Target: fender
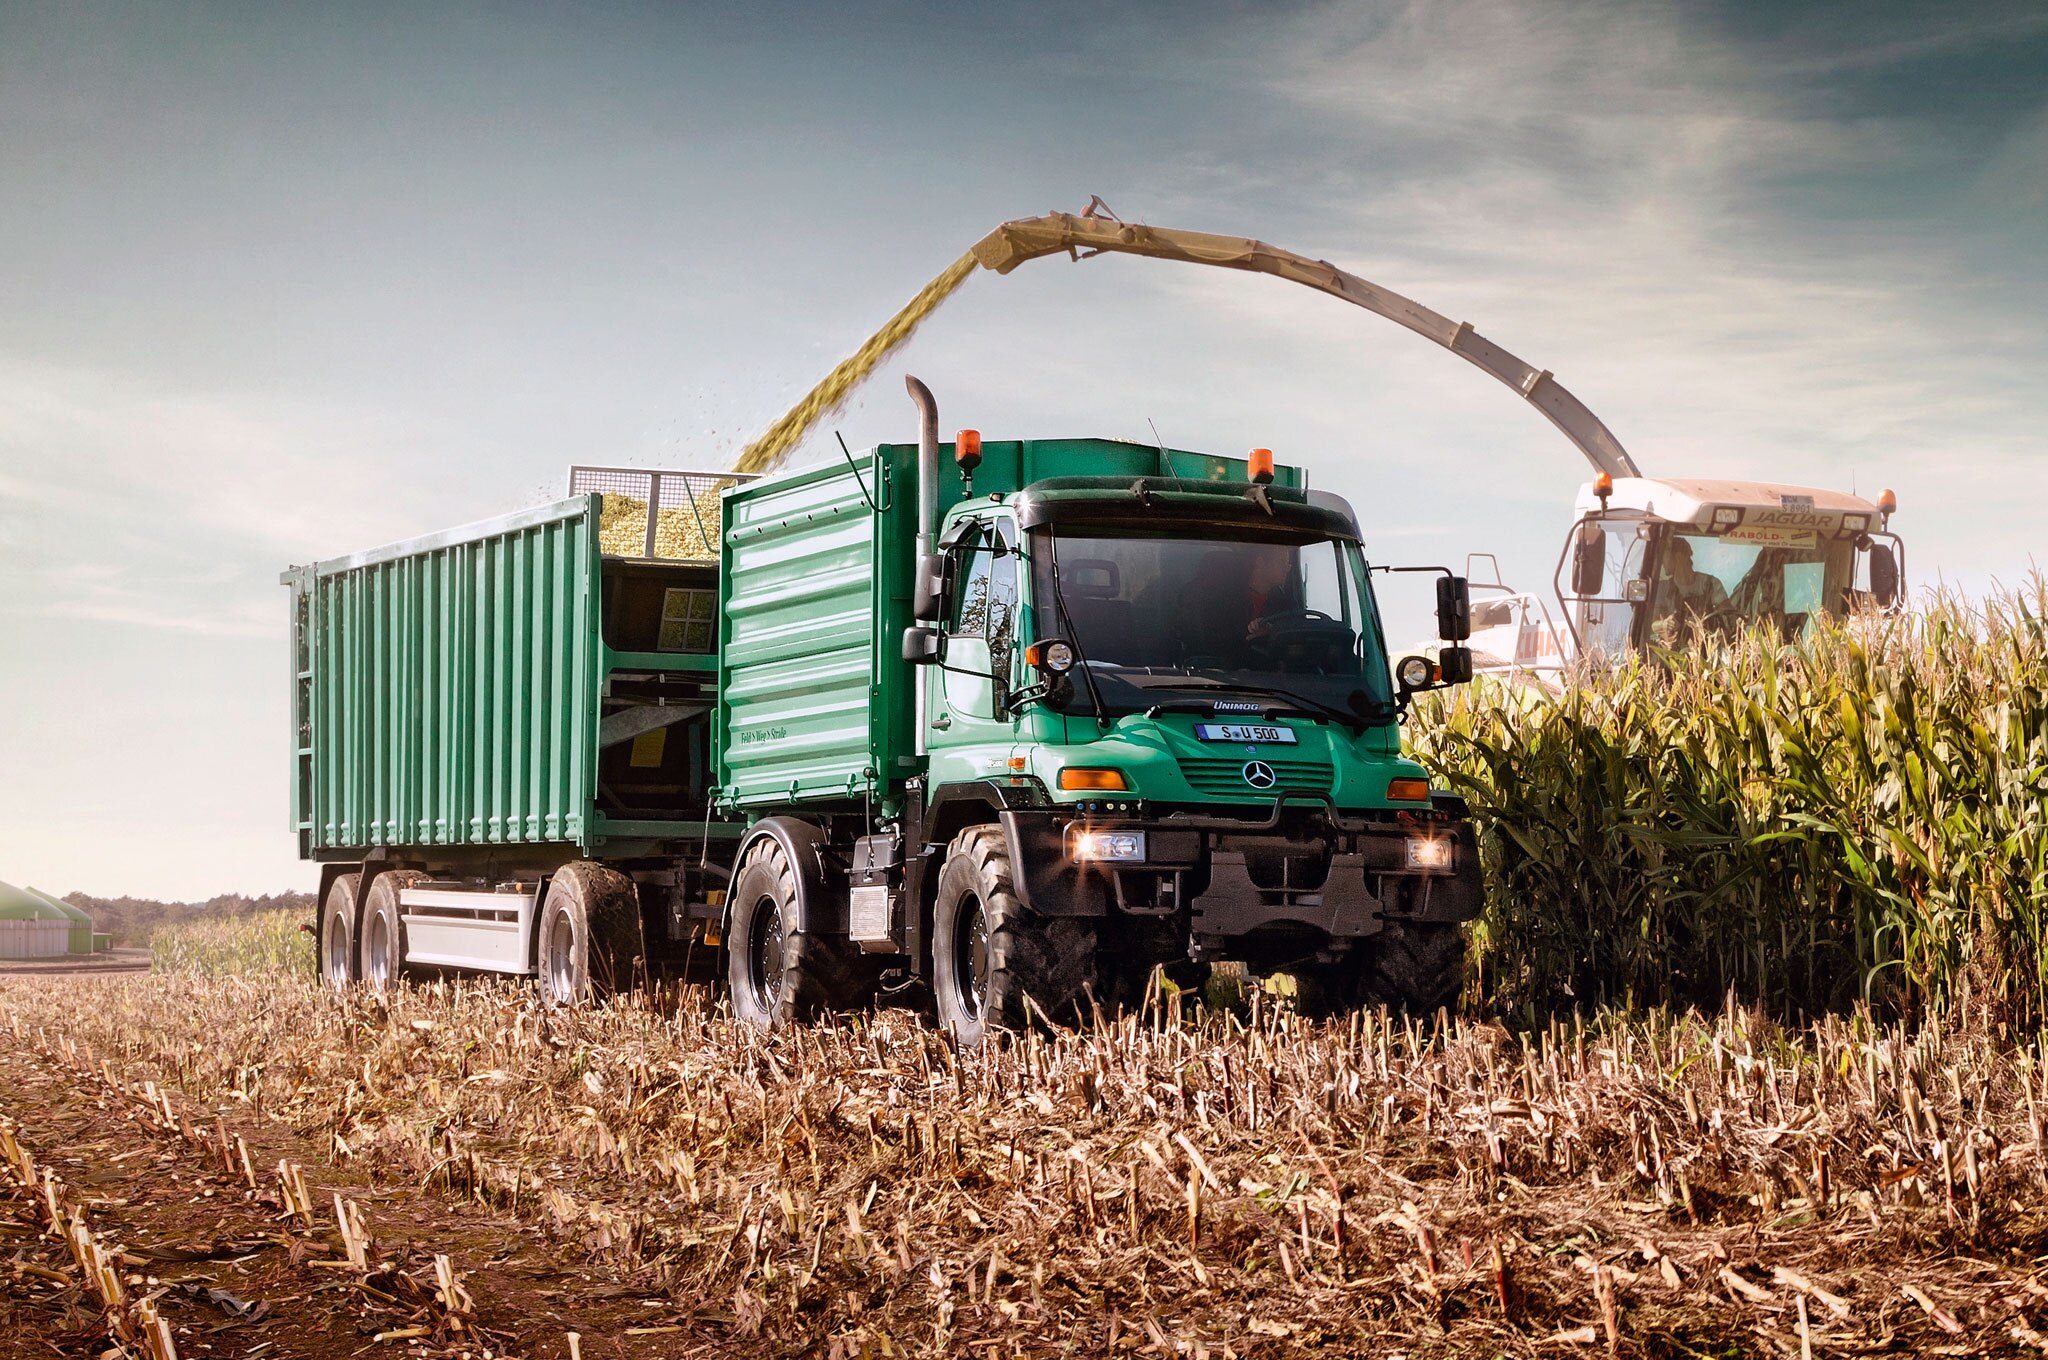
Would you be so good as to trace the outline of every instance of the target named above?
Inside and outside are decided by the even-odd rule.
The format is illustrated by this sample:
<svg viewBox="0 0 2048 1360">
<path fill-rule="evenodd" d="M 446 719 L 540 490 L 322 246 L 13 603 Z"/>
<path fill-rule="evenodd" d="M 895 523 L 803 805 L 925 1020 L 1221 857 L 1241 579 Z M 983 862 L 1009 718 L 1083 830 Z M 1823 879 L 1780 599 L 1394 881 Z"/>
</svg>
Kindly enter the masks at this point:
<svg viewBox="0 0 2048 1360">
<path fill-rule="evenodd" d="M 778 842 L 794 867 L 797 875 L 796 920 L 786 928 L 794 932 L 845 935 L 848 930 L 845 873 L 831 853 L 826 833 L 818 826 L 794 817 L 776 816 L 760 820 L 743 839 L 733 864 L 740 865 L 763 839 Z M 732 904 L 729 898 L 722 920 L 722 928 L 730 929 Z"/>
<path fill-rule="evenodd" d="M 1064 838 L 1065 819 L 1048 810 L 1027 810 L 1011 808 L 1000 814 L 1010 857 L 1014 886 L 1021 903 L 1044 916 L 1097 917 L 1108 915 L 1109 881 L 1100 873 L 1089 874 L 1066 857 Z"/>
</svg>

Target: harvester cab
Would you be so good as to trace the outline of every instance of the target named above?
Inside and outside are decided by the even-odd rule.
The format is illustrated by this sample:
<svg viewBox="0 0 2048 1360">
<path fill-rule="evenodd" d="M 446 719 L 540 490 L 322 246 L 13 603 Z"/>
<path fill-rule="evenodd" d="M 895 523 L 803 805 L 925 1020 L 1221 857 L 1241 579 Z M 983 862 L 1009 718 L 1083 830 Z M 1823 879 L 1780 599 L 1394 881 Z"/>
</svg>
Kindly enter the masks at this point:
<svg viewBox="0 0 2048 1360">
<path fill-rule="evenodd" d="M 1888 525 L 1897 501 L 1888 489 L 1874 503 L 1851 493 L 1759 482 L 1634 477 L 1610 478 L 1603 475 L 1584 485 L 1577 501 L 1578 516 L 1560 553 L 1554 585 L 1566 632 L 1559 649 L 1587 656 L 1613 656 L 1761 628 L 1789 643 L 1798 641 L 1823 616 L 1896 609 L 1904 595 L 1904 544 Z"/>
</svg>

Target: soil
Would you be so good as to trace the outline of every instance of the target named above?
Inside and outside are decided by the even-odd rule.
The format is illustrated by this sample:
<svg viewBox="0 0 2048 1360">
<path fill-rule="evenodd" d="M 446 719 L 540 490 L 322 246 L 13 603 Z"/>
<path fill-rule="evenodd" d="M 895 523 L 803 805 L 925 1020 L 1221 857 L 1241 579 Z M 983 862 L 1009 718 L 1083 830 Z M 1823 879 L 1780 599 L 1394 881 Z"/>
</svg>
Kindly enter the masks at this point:
<svg viewBox="0 0 2048 1360">
<path fill-rule="evenodd" d="M 118 1247 L 130 1297 L 150 1296 L 173 1330 L 178 1356 L 353 1357 L 361 1354 L 566 1357 L 569 1332 L 578 1332 L 582 1355 L 655 1357 L 725 1351 L 722 1330 L 678 1318 L 668 1298 L 564 1256 L 519 1220 L 436 1191 L 369 1185 L 362 1176 L 326 1164 L 326 1149 L 264 1120 L 222 1124 L 228 1137 L 242 1136 L 261 1178 L 285 1158 L 300 1164 L 325 1231 L 300 1229 L 283 1210 L 226 1172 L 209 1139 L 198 1144 L 149 1123 L 138 1105 L 30 1050 L 0 1051 L 0 1115 L 14 1122 L 16 1139 L 63 1184 L 62 1203 L 82 1210 L 101 1243 Z M 19 1186 L 0 1176 L 0 1358 L 103 1354 L 110 1345 L 103 1311 L 82 1287 L 78 1265 Z M 371 1271 L 353 1272 L 331 1224 L 334 1195 L 356 1201 L 373 1238 Z M 457 1331 L 433 1304 L 435 1255 L 448 1256 L 473 1304 L 473 1319 Z"/>
</svg>

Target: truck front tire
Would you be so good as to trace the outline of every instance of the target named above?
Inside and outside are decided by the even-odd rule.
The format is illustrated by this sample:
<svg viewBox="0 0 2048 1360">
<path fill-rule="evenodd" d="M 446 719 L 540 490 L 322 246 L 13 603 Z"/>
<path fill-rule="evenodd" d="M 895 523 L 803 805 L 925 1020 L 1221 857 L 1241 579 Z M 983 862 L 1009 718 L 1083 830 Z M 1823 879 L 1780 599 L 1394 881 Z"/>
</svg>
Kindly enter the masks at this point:
<svg viewBox="0 0 2048 1360">
<path fill-rule="evenodd" d="M 1454 1006 L 1464 986 L 1464 933 L 1458 924 L 1387 919 L 1380 933 L 1365 943 L 1366 956 L 1359 981 L 1366 1004 L 1381 1004 L 1417 1017 L 1429 1016 L 1441 1008 Z"/>
<path fill-rule="evenodd" d="M 1297 1007 L 1304 1015 L 1326 1017 L 1361 1007 L 1385 1006 L 1391 1011 L 1423 1019 L 1455 1004 L 1464 984 L 1464 935 L 1458 924 L 1386 919 L 1380 932 L 1359 944 L 1352 955 L 1336 963 L 1290 969 L 1297 983 Z"/>
<path fill-rule="evenodd" d="M 379 994 L 388 994 L 405 976 L 406 934 L 398 893 L 427 878 L 426 874 L 407 870 L 393 870 L 377 875 L 363 903 L 361 940 L 358 951 L 361 979 Z"/>
<path fill-rule="evenodd" d="M 359 918 L 358 905 L 359 873 L 337 875 L 330 885 L 322 906 L 319 933 L 321 979 L 331 988 L 342 991 L 360 978 L 357 944 Z"/>
<path fill-rule="evenodd" d="M 632 985 L 635 964 L 644 954 L 637 888 L 631 880 L 617 871 L 589 860 L 567 864 L 551 878 L 543 906 L 537 935 L 536 958 L 539 985 L 543 1000 L 550 1005 L 577 1005 Z"/>
<path fill-rule="evenodd" d="M 805 928 L 797 870 L 781 841 L 764 835 L 749 850 L 734 880 L 731 915 L 726 937 L 728 981 L 734 1016 L 765 1032 L 861 1002 L 872 980 L 854 945 Z"/>
<path fill-rule="evenodd" d="M 1034 1021 L 1064 1022 L 1078 1017 L 1097 964 L 1097 930 L 1093 918 L 1041 916 L 1024 907 L 1016 895 L 1006 839 L 1000 826 L 969 826 L 952 841 L 939 877 L 934 911 L 932 979 L 939 1024 L 960 1046 L 975 1046 L 992 1030 L 1023 1028 Z"/>
</svg>

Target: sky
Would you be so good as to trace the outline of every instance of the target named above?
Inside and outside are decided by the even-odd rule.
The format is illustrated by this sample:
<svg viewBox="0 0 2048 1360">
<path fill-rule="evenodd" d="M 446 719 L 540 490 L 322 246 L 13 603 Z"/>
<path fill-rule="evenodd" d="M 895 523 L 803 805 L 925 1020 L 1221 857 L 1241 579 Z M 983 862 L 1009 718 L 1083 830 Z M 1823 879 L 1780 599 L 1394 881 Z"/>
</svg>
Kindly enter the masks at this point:
<svg viewBox="0 0 2048 1360">
<path fill-rule="evenodd" d="M 555 498 L 571 462 L 719 468 L 928 279 L 999 221 L 1104 199 L 1123 218 L 1261 238 L 1333 262 L 1463 321 L 1565 383 L 1650 471 L 1898 491 L 1912 581 L 1979 594 L 2034 569 L 2048 457 L 2048 11 L 2037 4 L 1514 4 L 1501 0 L 1390 0 L 1341 4 L 129 5 L 0 1 L 0 815 L 0 878 L 56 891 L 189 898 L 313 885 L 287 831 L 286 600 L 280 569 Z M 1271 279 L 1115 257 L 975 276 L 833 423 L 854 446 L 914 437 L 900 375 L 915 371 L 939 394 L 942 422 L 996 438 L 1110 435 L 1233 454 L 1263 444 L 1354 502 L 1374 561 L 1456 564 L 1490 550 L 1511 582 L 1547 589 L 1585 463 L 1542 417 L 1475 369 L 1386 321 Z"/>
</svg>

